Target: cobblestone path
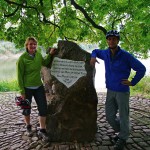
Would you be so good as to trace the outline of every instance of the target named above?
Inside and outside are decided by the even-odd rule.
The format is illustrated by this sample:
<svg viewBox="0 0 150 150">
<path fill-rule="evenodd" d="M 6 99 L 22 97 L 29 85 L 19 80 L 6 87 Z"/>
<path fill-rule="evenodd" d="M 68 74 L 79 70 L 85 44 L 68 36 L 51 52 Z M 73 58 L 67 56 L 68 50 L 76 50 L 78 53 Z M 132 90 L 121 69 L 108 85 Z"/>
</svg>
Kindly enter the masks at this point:
<svg viewBox="0 0 150 150">
<path fill-rule="evenodd" d="M 34 133 L 32 137 L 25 136 L 25 125 L 23 120 L 23 116 L 21 115 L 22 111 L 15 105 L 14 100 L 16 93 L 0 93 L 0 150 L 113 150 L 113 145 L 111 141 L 111 137 L 113 137 L 113 131 L 106 121 L 105 116 L 104 108 L 105 98 L 105 93 L 98 93 L 99 102 L 97 107 L 98 115 L 97 121 L 98 129 L 94 139 L 92 143 L 83 142 L 85 143 L 69 142 L 65 142 L 59 143 L 55 142 L 49 143 L 45 143 L 38 139 L 36 132 L 38 127 L 38 123 L 37 108 L 35 102 L 33 102 L 32 107 L 32 113 L 31 117 L 33 129 Z M 142 98 L 136 97 L 130 97 L 130 106 L 131 134 L 127 143 L 125 150 L 150 150 L 150 100 Z"/>
</svg>

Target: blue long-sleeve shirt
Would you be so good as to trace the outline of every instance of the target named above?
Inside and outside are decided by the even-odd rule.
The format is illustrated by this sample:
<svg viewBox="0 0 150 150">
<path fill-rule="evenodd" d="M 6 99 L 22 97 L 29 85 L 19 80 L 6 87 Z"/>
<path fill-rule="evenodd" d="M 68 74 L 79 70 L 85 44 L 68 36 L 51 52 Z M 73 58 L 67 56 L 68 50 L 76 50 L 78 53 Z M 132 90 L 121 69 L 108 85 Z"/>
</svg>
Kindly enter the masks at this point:
<svg viewBox="0 0 150 150">
<path fill-rule="evenodd" d="M 132 86 L 136 85 L 141 79 L 145 75 L 146 69 L 144 65 L 137 59 L 134 57 L 129 53 L 119 47 L 118 46 L 118 50 L 114 57 L 111 57 L 111 51 L 109 48 L 105 50 L 101 50 L 97 49 L 93 50 L 91 56 L 92 57 L 96 58 L 96 57 L 101 59 L 104 60 L 105 68 L 106 87 L 107 89 L 120 92 L 128 92 L 129 90 L 129 86 L 125 85 L 124 85 L 121 83 L 123 79 L 128 79 L 130 75 L 131 69 L 132 69 L 137 72 L 136 73 L 132 80 L 131 79 Z"/>
</svg>

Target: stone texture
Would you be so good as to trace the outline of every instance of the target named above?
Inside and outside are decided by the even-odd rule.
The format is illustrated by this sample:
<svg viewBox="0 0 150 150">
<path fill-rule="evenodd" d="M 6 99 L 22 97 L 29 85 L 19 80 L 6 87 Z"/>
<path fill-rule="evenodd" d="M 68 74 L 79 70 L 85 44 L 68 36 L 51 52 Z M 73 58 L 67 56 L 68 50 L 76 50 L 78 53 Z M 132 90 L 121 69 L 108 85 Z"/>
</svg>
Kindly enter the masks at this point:
<svg viewBox="0 0 150 150">
<path fill-rule="evenodd" d="M 103 150 L 113 150 L 113 144 L 110 137 L 114 137 L 114 133 L 111 131 L 112 129 L 108 124 L 105 119 L 105 114 L 104 105 L 106 96 L 105 93 L 97 93 L 99 101 L 98 100 L 97 111 L 98 118 L 102 118 L 98 120 L 97 121 L 97 132 L 93 141 L 91 142 L 79 142 L 75 141 L 71 142 L 53 142 L 51 141 L 47 143 L 42 142 L 38 137 L 37 134 L 37 130 L 39 129 L 38 122 L 38 114 L 36 105 L 33 99 L 33 103 L 32 116 L 31 122 L 33 126 L 34 129 L 35 127 L 34 133 L 32 137 L 29 137 L 25 136 L 25 124 L 19 124 L 15 125 L 18 120 L 22 120 L 23 118 L 22 114 L 20 113 L 21 111 L 14 103 L 14 98 L 17 93 L 0 93 L 0 112 L 1 116 L 0 117 L 0 121 L 5 121 L 0 124 L 0 150 L 13 150 L 11 149 L 20 150 L 56 150 L 65 149 L 65 148 L 69 150 L 96 150 L 94 149 Z M 131 97 L 130 101 L 132 102 L 130 111 L 132 112 L 131 119 L 132 128 L 131 129 L 131 134 L 124 149 L 125 150 L 149 150 L 150 148 L 150 138 L 149 133 L 148 133 L 150 128 L 148 123 L 146 123 L 150 121 L 148 117 L 147 120 L 142 121 L 142 116 L 150 116 L 149 109 L 148 107 L 145 107 L 145 102 L 142 101 L 142 97 L 140 100 L 136 97 Z M 141 130 L 140 133 L 140 137 L 136 129 L 138 126 Z M 139 106 L 140 110 L 134 109 L 135 106 Z M 139 115 L 140 111 L 144 111 L 143 115 Z M 105 128 L 109 129 L 104 132 L 103 129 Z M 5 107 L 9 108 L 9 112 L 8 109 L 6 112 Z M 34 143 L 34 142 L 38 144 L 33 145 L 30 143 Z M 9 120 L 11 120 L 11 124 L 10 125 Z M 147 101 L 150 102 L 149 98 Z M 34 140 L 37 139 L 37 141 Z"/>
<path fill-rule="evenodd" d="M 68 88 L 53 76 L 50 74 L 50 70 L 48 71 L 44 67 L 42 71 L 43 77 L 47 93 L 47 98 L 49 102 L 48 106 L 47 129 L 49 136 L 52 141 L 75 141 L 73 140 L 82 141 L 90 141 L 94 139 L 94 136 L 97 130 L 97 103 L 98 101 L 97 94 L 94 87 L 93 80 L 93 69 L 90 65 L 90 54 L 82 49 L 76 44 L 72 42 L 66 41 L 58 41 L 58 52 L 56 56 L 62 59 L 67 59 L 75 61 L 85 61 L 85 68 L 87 75 L 80 78 L 70 87 Z"/>
</svg>

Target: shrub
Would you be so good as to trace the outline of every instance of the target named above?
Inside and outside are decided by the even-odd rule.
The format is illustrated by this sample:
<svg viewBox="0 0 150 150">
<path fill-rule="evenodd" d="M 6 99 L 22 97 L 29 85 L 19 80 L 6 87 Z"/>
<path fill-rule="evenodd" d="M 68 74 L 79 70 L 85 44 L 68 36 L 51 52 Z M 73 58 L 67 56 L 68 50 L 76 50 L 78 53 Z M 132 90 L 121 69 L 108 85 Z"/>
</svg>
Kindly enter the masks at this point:
<svg viewBox="0 0 150 150">
<path fill-rule="evenodd" d="M 144 97 L 150 98 L 150 94 L 149 96 L 150 90 L 150 76 L 146 76 L 142 79 L 141 80 L 137 85 L 136 85 L 132 87 L 131 88 L 131 95 L 135 95 L 139 94 L 143 96 Z"/>
<path fill-rule="evenodd" d="M 17 83 L 18 82 L 14 79 L 10 79 L 12 80 L 4 80 L 0 81 L 0 91 L 3 92 L 14 91 L 18 91 L 19 89 Z"/>
</svg>

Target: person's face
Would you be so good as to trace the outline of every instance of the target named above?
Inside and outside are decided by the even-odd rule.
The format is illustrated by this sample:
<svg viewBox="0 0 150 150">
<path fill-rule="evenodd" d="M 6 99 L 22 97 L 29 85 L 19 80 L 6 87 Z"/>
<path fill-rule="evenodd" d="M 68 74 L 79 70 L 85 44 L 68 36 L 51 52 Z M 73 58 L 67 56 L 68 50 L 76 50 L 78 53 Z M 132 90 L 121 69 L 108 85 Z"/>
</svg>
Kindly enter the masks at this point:
<svg viewBox="0 0 150 150">
<path fill-rule="evenodd" d="M 119 39 L 115 36 L 110 36 L 107 38 L 107 42 L 110 49 L 113 49 L 117 48 L 119 41 Z"/>
<path fill-rule="evenodd" d="M 36 50 L 37 46 L 37 43 L 33 40 L 29 40 L 28 44 L 27 45 L 28 53 L 30 54 L 34 54 Z"/>
</svg>

